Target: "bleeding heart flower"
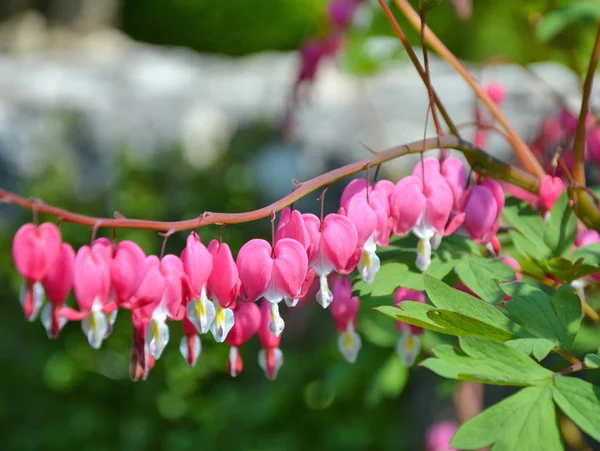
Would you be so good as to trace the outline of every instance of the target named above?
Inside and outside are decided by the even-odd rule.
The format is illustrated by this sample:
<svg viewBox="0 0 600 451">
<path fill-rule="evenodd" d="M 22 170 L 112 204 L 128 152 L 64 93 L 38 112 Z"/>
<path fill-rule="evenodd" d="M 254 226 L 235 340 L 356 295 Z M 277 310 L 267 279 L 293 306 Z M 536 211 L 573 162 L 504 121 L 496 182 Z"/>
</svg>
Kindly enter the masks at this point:
<svg viewBox="0 0 600 451">
<path fill-rule="evenodd" d="M 184 334 L 180 343 L 180 352 L 190 367 L 195 366 L 202 349 L 200 337 L 194 324 L 189 321 L 186 317 L 183 317 L 182 323 Z"/>
<path fill-rule="evenodd" d="M 60 312 L 73 285 L 75 253 L 69 244 L 63 243 L 60 248 L 58 256 L 51 267 L 47 270 L 42 282 L 47 297 L 49 302 L 44 307 L 42 311 L 41 318 L 42 323 L 46 330 L 49 338 L 56 338 L 68 320 L 61 316 Z"/>
<path fill-rule="evenodd" d="M 208 332 L 213 324 L 216 314 L 216 309 L 214 303 L 209 300 L 207 294 L 207 284 L 213 268 L 213 260 L 211 254 L 201 241 L 196 233 L 192 232 L 188 237 L 186 243 L 186 247 L 181 254 L 181 260 L 183 264 L 185 274 L 184 281 L 184 285 L 187 289 L 186 297 L 188 298 L 186 306 L 186 316 L 196 327 L 199 334 L 204 334 Z"/>
<path fill-rule="evenodd" d="M 504 205 L 504 195 L 501 186 L 493 180 L 487 179 L 480 185 L 472 186 L 465 194 L 465 199 L 463 209 L 465 216 L 463 227 L 470 237 L 479 243 L 486 244 L 490 242 L 495 235 L 499 227 L 498 219 Z"/>
<path fill-rule="evenodd" d="M 496 105 L 501 106 L 504 102 L 506 98 L 506 91 L 505 87 L 502 83 L 496 82 L 492 82 L 485 85 L 484 88 L 485 91 L 490 98 Z"/>
<path fill-rule="evenodd" d="M 261 321 L 258 333 L 262 347 L 258 355 L 258 362 L 260 366 L 269 380 L 275 380 L 280 369 L 283 364 L 283 353 L 279 347 L 281 335 L 277 336 L 273 334 L 269 328 L 269 324 L 271 320 L 271 303 L 263 299 L 260 307 L 261 313 Z"/>
<path fill-rule="evenodd" d="M 330 274 L 329 281 L 333 295 L 333 299 L 329 309 L 333 317 L 338 335 L 338 348 L 346 360 L 350 363 L 355 363 L 358 353 L 361 349 L 362 343 L 360 336 L 356 331 L 356 319 L 359 309 L 359 298 L 352 295 L 352 285 L 350 279 L 346 276 L 335 274 Z"/>
<path fill-rule="evenodd" d="M 208 250 L 212 257 L 213 264 L 211 273 L 208 282 L 208 293 L 213 302 L 214 308 L 214 320 L 211 324 L 210 329 L 217 342 L 223 342 L 226 336 L 233 325 L 234 319 L 233 312 L 240 289 L 240 282 L 238 274 L 238 270 L 230 249 L 227 244 L 213 240 L 209 245 Z"/>
<path fill-rule="evenodd" d="M 128 304 L 135 295 L 142 280 L 145 261 L 146 257 L 142 249 L 135 243 L 127 240 L 121 242 L 116 246 L 113 257 L 110 263 L 111 284 L 116 300 L 120 304 Z"/>
<path fill-rule="evenodd" d="M 353 0 L 332 0 L 329 4 L 329 16 L 332 23 L 337 27 L 341 29 L 348 27 L 351 23 L 354 12 L 358 3 Z"/>
<path fill-rule="evenodd" d="M 455 157 L 449 157 L 444 160 L 441 167 L 441 174 L 444 178 L 452 191 L 454 200 L 453 205 L 453 209 L 458 210 L 460 206 L 460 202 L 467 185 L 467 172 L 463 163 L 461 160 Z"/>
<path fill-rule="evenodd" d="M 411 325 L 398 321 L 396 326 L 401 332 L 401 336 L 396 345 L 396 351 L 407 367 L 412 366 L 420 352 L 421 348 L 421 342 L 419 336 L 423 334 L 423 328 Z M 402 309 L 402 303 L 408 301 L 425 303 L 425 297 L 422 291 L 411 290 L 401 287 L 396 290 L 394 305 Z"/>
<path fill-rule="evenodd" d="M 562 193 L 564 187 L 563 182 L 559 177 L 554 177 L 547 175 L 542 178 L 539 189 L 540 205 L 544 214 L 549 212 L 551 210 L 555 203 Z"/>
<path fill-rule="evenodd" d="M 139 309 L 132 310 L 133 340 L 133 345 L 130 360 L 130 377 L 133 381 L 146 380 L 155 362 L 154 358 L 150 355 L 149 348 L 145 341 L 146 331 L 149 321 L 147 318 L 147 314 Z"/>
<path fill-rule="evenodd" d="M 320 289 L 316 296 L 318 302 L 323 308 L 327 308 L 333 299 L 333 295 L 329 289 L 327 277 L 333 271 L 342 274 L 348 274 L 353 270 L 361 254 L 357 252 L 358 236 L 355 226 L 347 217 L 339 214 L 330 214 L 326 216 L 322 224 L 316 216 L 311 214 L 304 214 L 305 224 L 310 235 L 312 244 L 316 250 L 308 264 L 315 269 L 315 274 L 319 276 L 320 284 Z"/>
<path fill-rule="evenodd" d="M 184 267 L 179 257 L 175 255 L 170 254 L 163 257 L 160 261 L 159 271 L 164 281 L 164 289 L 162 297 L 157 305 L 150 306 L 149 309 L 153 307 L 151 318 L 146 330 L 146 340 L 151 356 L 158 361 L 169 340 L 169 330 L 165 320 L 170 319 L 181 320 L 185 315 L 185 310 L 183 306 L 183 291 Z"/>
<path fill-rule="evenodd" d="M 80 311 L 76 312 L 68 307 L 62 309 L 61 314 L 69 319 L 82 319 L 82 331 L 87 336 L 89 344 L 95 349 L 99 349 L 103 341 L 110 332 L 111 315 L 117 310 L 117 302 L 108 302 L 111 288 L 110 269 L 110 264 L 112 256 L 112 247 L 108 247 L 102 241 L 89 246 L 83 246 L 77 252 L 75 260 L 73 285 L 75 295 Z"/>
<path fill-rule="evenodd" d="M 272 303 L 272 314 L 271 331 L 278 336 L 284 328 L 284 323 L 279 314 L 278 303 L 285 298 L 292 299 L 297 299 L 304 287 L 308 269 L 308 261 L 306 250 L 298 241 L 288 238 L 283 238 L 276 243 L 274 249 L 266 240 L 254 239 L 243 245 L 238 254 L 236 262 L 241 283 L 241 296 L 243 300 L 253 302 L 262 297 Z"/>
<path fill-rule="evenodd" d="M 294 239 L 300 243 L 306 249 L 308 258 L 310 260 L 313 250 L 309 233 L 306 228 L 302 214 L 297 210 L 291 210 L 288 206 L 281 211 L 281 212 L 275 236 L 275 243 L 284 238 Z"/>
<path fill-rule="evenodd" d="M 249 341 L 252 336 L 258 331 L 261 323 L 261 312 L 258 306 L 252 302 L 245 302 L 238 304 L 234 311 L 234 324 L 227 336 L 225 341 L 231 346 L 229 355 L 228 366 L 228 371 L 232 377 L 237 376 L 243 370 L 243 363 L 238 349 L 244 344 Z"/>
<path fill-rule="evenodd" d="M 51 223 L 44 223 L 38 227 L 33 224 L 24 224 L 16 233 L 12 245 L 12 257 L 18 272 L 25 280 L 20 296 L 20 302 L 22 306 L 27 320 L 34 321 L 44 301 L 44 291 L 41 281 L 55 261 L 59 254 L 61 246 L 61 235 L 56 225 Z"/>
</svg>

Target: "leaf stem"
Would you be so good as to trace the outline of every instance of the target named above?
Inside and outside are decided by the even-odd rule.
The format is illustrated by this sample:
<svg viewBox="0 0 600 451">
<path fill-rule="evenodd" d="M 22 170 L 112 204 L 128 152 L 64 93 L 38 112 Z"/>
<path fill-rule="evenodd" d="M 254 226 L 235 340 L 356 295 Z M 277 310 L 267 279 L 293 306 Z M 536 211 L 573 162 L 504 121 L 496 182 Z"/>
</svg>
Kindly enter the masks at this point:
<svg viewBox="0 0 600 451">
<path fill-rule="evenodd" d="M 589 110 L 590 99 L 594 76 L 595 71 L 600 57 L 600 22 L 599 24 L 595 42 L 587 71 L 586 77 L 583 86 L 583 96 L 575 138 L 574 147 L 575 160 L 574 164 L 573 173 L 575 179 L 578 185 L 585 186 L 585 163 L 584 159 L 586 126 L 586 120 Z"/>
<path fill-rule="evenodd" d="M 572 363 L 573 366 L 580 365 L 585 365 L 574 356 L 560 348 L 557 347 L 553 349 L 554 351 L 555 352 L 567 360 Z"/>
<path fill-rule="evenodd" d="M 600 316 L 594 309 L 585 299 L 581 298 L 580 297 L 581 301 L 582 309 L 587 316 L 595 323 L 600 326 Z"/>
</svg>

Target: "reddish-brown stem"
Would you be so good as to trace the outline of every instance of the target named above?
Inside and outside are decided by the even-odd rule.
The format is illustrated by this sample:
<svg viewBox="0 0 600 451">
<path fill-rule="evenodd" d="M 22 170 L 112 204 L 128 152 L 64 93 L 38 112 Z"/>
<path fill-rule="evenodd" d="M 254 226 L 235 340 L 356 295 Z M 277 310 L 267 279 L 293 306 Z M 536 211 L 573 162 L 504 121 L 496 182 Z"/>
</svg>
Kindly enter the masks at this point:
<svg viewBox="0 0 600 451">
<path fill-rule="evenodd" d="M 486 105 L 498 122 L 506 131 L 511 138 L 511 142 L 517 156 L 527 170 L 539 178 L 545 176 L 545 171 L 539 162 L 523 140 L 487 94 L 473 78 L 468 71 L 427 26 L 424 26 L 425 37 L 428 44 L 444 59 L 451 65 L 454 69 L 467 83 L 476 94 Z M 418 13 L 414 10 L 407 0 L 394 0 L 398 7 L 417 31 L 421 28 L 421 20 Z"/>
<path fill-rule="evenodd" d="M 390 148 L 375 154 L 369 159 L 361 160 L 333 170 L 302 183 L 292 193 L 269 205 L 253 211 L 240 213 L 220 213 L 206 212 L 196 218 L 182 221 L 156 221 L 137 219 L 115 218 L 100 218 L 78 214 L 50 205 L 30 200 L 4 190 L 0 189 L 0 202 L 14 204 L 31 210 L 35 208 L 41 213 L 61 218 L 65 222 L 100 228 L 127 228 L 152 230 L 172 233 L 196 228 L 212 224 L 233 224 L 249 222 L 268 217 L 274 212 L 278 212 L 299 199 L 316 190 L 347 176 L 363 171 L 369 166 L 378 165 L 407 154 L 445 147 L 461 151 L 471 165 L 501 180 L 509 182 L 535 193 L 538 191 L 539 180 L 526 172 L 505 163 L 477 148 L 470 143 L 454 135 L 447 135 L 442 137 L 434 137 Z"/>
<path fill-rule="evenodd" d="M 459 136 L 459 133 L 447 111 L 431 85 L 428 81 L 425 71 L 420 62 L 414 50 L 408 41 L 403 31 L 385 0 L 378 0 L 388 20 L 397 36 L 403 45 L 408 56 L 426 86 L 431 93 L 435 104 L 438 108 L 448 128 L 452 134 Z"/>
<path fill-rule="evenodd" d="M 573 171 L 573 175 L 577 184 L 581 186 L 585 186 L 585 163 L 584 158 L 586 126 L 586 120 L 589 110 L 590 99 L 594 76 L 600 55 L 600 25 L 599 23 L 595 42 L 589 64 L 585 80 L 583 86 L 583 95 L 580 113 L 575 137 L 574 148 L 574 156 L 575 158 Z"/>
</svg>

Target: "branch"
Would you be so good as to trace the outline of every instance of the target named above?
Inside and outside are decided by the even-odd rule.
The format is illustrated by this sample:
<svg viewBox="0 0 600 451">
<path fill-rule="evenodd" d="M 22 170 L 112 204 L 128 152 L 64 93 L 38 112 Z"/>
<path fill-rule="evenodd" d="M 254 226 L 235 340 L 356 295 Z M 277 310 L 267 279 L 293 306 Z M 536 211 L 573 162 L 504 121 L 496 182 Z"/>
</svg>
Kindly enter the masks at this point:
<svg viewBox="0 0 600 451">
<path fill-rule="evenodd" d="M 540 178 L 545 175 L 545 171 L 527 145 L 517 133 L 498 108 L 485 92 L 473 78 L 468 71 L 427 26 L 425 26 L 425 36 L 427 41 L 432 48 L 456 70 L 473 90 L 476 94 L 486 105 L 498 122 L 506 131 L 511 138 L 511 142 L 518 157 L 526 169 L 532 174 Z M 398 7 L 411 23 L 416 30 L 420 30 L 421 26 L 421 21 L 419 16 L 409 3 L 408 0 L 394 0 Z"/>
<path fill-rule="evenodd" d="M 445 121 L 451 133 L 457 136 L 460 136 L 458 130 L 454 124 L 449 114 L 435 91 L 428 81 L 427 75 L 414 50 L 408 41 L 403 31 L 386 2 L 385 0 L 378 0 L 387 18 L 399 39 L 402 43 L 413 65 L 419 74 L 433 99 Z"/>
<path fill-rule="evenodd" d="M 591 93 L 595 71 L 600 57 L 600 25 L 599 23 L 595 42 L 589 64 L 587 73 L 583 87 L 583 96 L 579 118 L 576 133 L 574 145 L 575 160 L 574 164 L 573 173 L 575 180 L 578 185 L 585 186 L 585 158 L 584 154 L 585 148 L 586 120 L 588 113 Z"/>
<path fill-rule="evenodd" d="M 77 214 L 36 200 L 30 200 L 4 190 L 0 189 L 0 203 L 14 204 L 32 210 L 59 218 L 64 222 L 73 223 L 97 228 L 123 228 L 144 229 L 172 233 L 196 228 L 212 224 L 235 224 L 249 222 L 268 217 L 310 193 L 342 178 L 381 164 L 404 155 L 442 147 L 455 149 L 461 151 L 473 169 L 483 175 L 491 176 L 519 186 L 537 194 L 539 184 L 539 180 L 527 173 L 505 163 L 477 148 L 470 143 L 456 136 L 447 135 L 442 137 L 438 136 L 390 148 L 376 154 L 369 159 L 361 160 L 323 174 L 300 184 L 292 193 L 269 205 L 253 211 L 241 213 L 222 213 L 206 212 L 194 219 L 169 222 L 121 218 L 101 218 Z"/>
</svg>

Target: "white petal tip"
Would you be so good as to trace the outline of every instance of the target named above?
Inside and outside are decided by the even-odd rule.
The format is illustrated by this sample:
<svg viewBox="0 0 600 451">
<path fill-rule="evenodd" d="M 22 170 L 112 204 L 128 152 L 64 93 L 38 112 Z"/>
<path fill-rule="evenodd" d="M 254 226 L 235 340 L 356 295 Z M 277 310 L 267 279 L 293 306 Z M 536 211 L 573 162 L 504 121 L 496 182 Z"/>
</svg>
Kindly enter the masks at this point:
<svg viewBox="0 0 600 451">
<path fill-rule="evenodd" d="M 340 334 L 339 333 L 338 340 L 338 348 L 341 353 L 347 362 L 352 364 L 356 362 L 358 354 L 362 346 L 362 342 L 359 334 L 355 330 L 351 323 L 349 324 L 348 329 Z"/>
<path fill-rule="evenodd" d="M 416 359 L 420 352 L 421 348 L 420 338 L 412 333 L 408 327 L 402 333 L 401 337 L 398 341 L 396 345 L 396 351 L 406 366 L 410 367 L 414 364 Z"/>
</svg>

